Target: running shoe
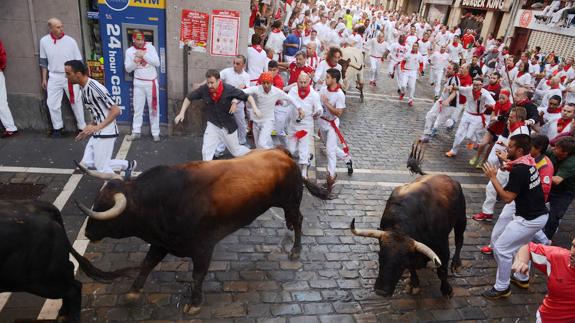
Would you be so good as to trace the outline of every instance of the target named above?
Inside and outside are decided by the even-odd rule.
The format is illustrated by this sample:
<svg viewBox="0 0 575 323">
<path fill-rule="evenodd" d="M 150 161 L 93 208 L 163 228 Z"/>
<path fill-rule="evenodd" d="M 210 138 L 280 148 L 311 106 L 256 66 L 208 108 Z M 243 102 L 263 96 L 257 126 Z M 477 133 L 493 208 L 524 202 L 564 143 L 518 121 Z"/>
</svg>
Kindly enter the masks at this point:
<svg viewBox="0 0 575 323">
<path fill-rule="evenodd" d="M 487 298 L 489 299 L 496 300 L 496 299 L 509 297 L 511 294 L 510 288 L 509 287 L 505 290 L 501 291 L 497 291 L 493 286 L 490 290 L 486 290 L 486 291 L 482 293 L 482 296 Z"/>
<path fill-rule="evenodd" d="M 485 246 L 480 249 L 480 250 L 482 254 L 488 255 L 492 255 L 493 253 L 493 251 L 491 247 L 489 246 Z"/>
<path fill-rule="evenodd" d="M 513 284 L 522 289 L 528 289 L 529 287 L 529 279 L 525 280 L 525 281 L 517 279 L 515 276 L 515 274 L 512 274 L 510 280 Z"/>
<path fill-rule="evenodd" d="M 486 214 L 482 212 L 479 213 L 474 215 L 473 214 L 472 219 L 473 219 L 477 221 L 484 221 L 491 222 L 493 219 L 493 214 Z"/>
</svg>

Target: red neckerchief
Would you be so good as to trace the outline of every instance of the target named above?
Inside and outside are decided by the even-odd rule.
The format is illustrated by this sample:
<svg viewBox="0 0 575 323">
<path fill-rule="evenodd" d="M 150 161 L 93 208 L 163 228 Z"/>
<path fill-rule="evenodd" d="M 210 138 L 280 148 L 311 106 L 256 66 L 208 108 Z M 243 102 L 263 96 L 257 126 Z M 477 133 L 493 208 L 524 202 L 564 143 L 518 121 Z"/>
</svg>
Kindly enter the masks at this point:
<svg viewBox="0 0 575 323">
<path fill-rule="evenodd" d="M 303 89 L 299 87 L 298 88 L 298 94 L 299 96 L 302 100 L 306 98 L 309 94 L 311 90 L 311 86 L 309 85 L 304 88 Z"/>
<path fill-rule="evenodd" d="M 52 39 L 54 44 L 56 44 L 57 40 L 59 40 L 63 38 L 65 34 L 64 33 L 63 31 L 59 37 L 54 36 L 51 32 L 50 35 Z"/>
<path fill-rule="evenodd" d="M 531 103 L 531 100 L 527 99 L 524 99 L 524 100 L 516 102 L 516 105 L 519 106 L 523 106 L 523 107 Z"/>
<path fill-rule="evenodd" d="M 504 167 L 506 170 L 511 171 L 511 170 L 514 165 L 521 164 L 528 165 L 526 166 L 536 167 L 536 164 L 534 158 L 529 154 L 528 154 L 514 160 L 507 162 Z"/>
<path fill-rule="evenodd" d="M 561 112 L 562 108 L 562 107 L 553 108 L 549 107 L 547 108 L 547 112 L 552 114 L 559 113 Z"/>
<path fill-rule="evenodd" d="M 210 89 L 210 96 L 212 100 L 216 103 L 220 101 L 223 91 L 223 82 L 219 80 L 219 84 L 216 90 L 215 91 L 211 91 Z"/>
<path fill-rule="evenodd" d="M 283 90 L 284 84 L 282 77 L 278 74 L 277 73 L 273 80 L 273 85 L 277 88 Z"/>
<path fill-rule="evenodd" d="M 274 33 L 279 33 L 282 31 L 278 28 L 275 28 L 271 31 Z"/>
<path fill-rule="evenodd" d="M 421 41 L 425 43 L 426 42 L 429 40 L 421 39 Z"/>
<path fill-rule="evenodd" d="M 139 47 L 134 44 L 133 43 L 133 47 L 138 50 L 141 50 L 145 51 L 147 50 L 144 44 L 144 47 Z"/>
<path fill-rule="evenodd" d="M 326 62 L 330 68 L 336 68 L 338 63 L 336 61 L 336 63 L 332 65 L 330 62 L 330 60 L 326 60 Z"/>
<path fill-rule="evenodd" d="M 550 87 L 551 86 L 550 83 L 551 80 L 550 79 L 546 81 L 546 85 Z"/>
<path fill-rule="evenodd" d="M 570 124 L 573 120 L 574 119 L 567 119 L 559 118 L 557 121 L 557 129 L 558 133 L 562 133 L 566 126 Z"/>
<path fill-rule="evenodd" d="M 513 66 L 506 66 L 506 70 L 509 72 L 510 71 L 515 67 Z"/>
<path fill-rule="evenodd" d="M 412 49 L 411 53 L 413 54 L 417 54 L 419 52 Z"/>
<path fill-rule="evenodd" d="M 453 42 L 452 45 L 454 47 L 458 47 L 458 43 L 457 42 Z"/>
<path fill-rule="evenodd" d="M 549 87 L 552 89 L 559 89 L 559 85 L 555 85 L 553 86 Z"/>
<path fill-rule="evenodd" d="M 494 111 L 494 115 L 499 116 L 497 115 L 501 115 L 507 112 L 511 107 L 511 103 L 512 102 L 508 101 L 502 104 L 501 105 L 499 101 L 497 101 L 493 109 Z"/>
<path fill-rule="evenodd" d="M 481 95 L 481 90 L 478 91 L 472 90 L 473 98 L 476 102 L 477 101 L 480 99 Z"/>
<path fill-rule="evenodd" d="M 565 65 L 564 67 L 564 71 L 567 72 L 571 67 L 571 65 Z"/>
<path fill-rule="evenodd" d="M 339 83 L 337 83 L 334 89 L 331 89 L 331 87 L 327 87 L 327 90 L 330 92 L 338 92 L 341 87 Z"/>
<path fill-rule="evenodd" d="M 252 45 L 252 48 L 256 50 L 259 53 L 261 53 L 263 49 L 261 46 L 262 45 Z"/>
<path fill-rule="evenodd" d="M 518 72 L 517 77 L 518 78 L 524 75 L 526 73 L 522 72 Z"/>
<path fill-rule="evenodd" d="M 501 85 L 498 83 L 494 85 L 490 84 L 489 84 L 484 87 L 487 91 L 492 92 L 496 92 L 496 93 L 500 92 L 501 88 Z"/>
<path fill-rule="evenodd" d="M 512 133 L 519 128 L 525 125 L 525 122 L 523 121 L 519 121 L 509 125 L 509 129 L 510 133 Z"/>
</svg>

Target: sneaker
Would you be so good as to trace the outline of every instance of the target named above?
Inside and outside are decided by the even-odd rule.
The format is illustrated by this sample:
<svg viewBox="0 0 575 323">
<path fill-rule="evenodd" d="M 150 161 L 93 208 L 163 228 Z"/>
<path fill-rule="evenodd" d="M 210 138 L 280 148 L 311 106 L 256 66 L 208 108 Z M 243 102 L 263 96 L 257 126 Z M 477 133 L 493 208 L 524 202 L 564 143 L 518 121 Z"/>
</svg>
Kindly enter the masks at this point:
<svg viewBox="0 0 575 323">
<path fill-rule="evenodd" d="M 400 92 L 399 96 L 399 100 L 402 101 L 404 97 L 405 93 L 404 92 Z"/>
<path fill-rule="evenodd" d="M 478 162 L 475 166 L 476 169 L 482 169 L 484 163 L 482 162 Z"/>
<path fill-rule="evenodd" d="M 493 218 L 493 214 L 486 214 L 482 212 L 479 213 L 474 215 L 473 214 L 472 219 L 473 219 L 477 221 L 483 221 L 492 222 Z"/>
<path fill-rule="evenodd" d="M 513 273 L 510 278 L 511 283 L 522 289 L 528 289 L 529 287 L 529 279 L 525 280 L 525 281 L 517 279 Z"/>
<path fill-rule="evenodd" d="M 346 164 L 348 172 L 348 176 L 351 176 L 352 175 L 354 170 L 353 169 L 353 163 L 351 159 L 346 163 Z"/>
<path fill-rule="evenodd" d="M 408 102 L 408 105 L 411 107 L 413 107 L 413 103 L 414 105 L 413 100 L 410 99 Z"/>
<path fill-rule="evenodd" d="M 468 150 L 473 150 L 474 146 L 474 143 L 468 143 L 467 142 L 466 147 Z"/>
<path fill-rule="evenodd" d="M 457 154 L 451 150 L 445 153 L 446 158 L 447 157 L 451 158 L 456 156 Z"/>
<path fill-rule="evenodd" d="M 431 137 L 435 137 L 437 134 L 438 133 L 438 129 L 436 128 L 432 128 L 431 131 Z"/>
<path fill-rule="evenodd" d="M 486 291 L 482 293 L 482 296 L 487 298 L 489 299 L 496 300 L 496 299 L 509 297 L 511 294 L 510 288 L 509 287 L 505 290 L 501 291 L 497 291 L 493 286 L 490 290 L 486 290 Z"/>
<path fill-rule="evenodd" d="M 435 84 L 434 82 L 431 82 L 430 85 L 431 86 L 433 87 Z"/>
<path fill-rule="evenodd" d="M 485 246 L 480 249 L 481 253 L 485 254 L 486 255 L 492 255 L 493 253 L 493 251 L 491 247 L 489 246 Z"/>
<path fill-rule="evenodd" d="M 125 180 L 129 180 L 131 178 L 132 174 L 136 168 L 137 166 L 137 161 L 135 160 L 130 160 L 132 161 L 128 161 L 128 167 L 125 171 L 124 178 Z"/>
<path fill-rule="evenodd" d="M 437 96 L 436 94 L 434 97 L 434 102 L 438 100 L 439 98 L 438 94 Z"/>
<path fill-rule="evenodd" d="M 53 138 L 59 138 L 63 137 L 63 128 L 59 129 L 55 129 L 50 133 L 50 137 Z"/>
<path fill-rule="evenodd" d="M 478 160 L 477 156 L 475 156 L 469 160 L 469 164 L 472 166 L 475 166 L 476 165 Z"/>
<path fill-rule="evenodd" d="M 0 138 L 8 138 L 14 136 L 18 134 L 18 131 L 16 130 L 14 131 L 4 131 L 0 136 Z"/>
<path fill-rule="evenodd" d="M 139 133 L 132 133 L 131 135 L 127 137 L 127 140 L 130 141 L 135 141 L 140 139 L 141 138 L 141 134 Z"/>
<path fill-rule="evenodd" d="M 155 135 L 154 137 L 153 135 L 153 141 L 155 142 L 159 142 L 160 140 L 160 136 L 159 135 Z"/>
</svg>

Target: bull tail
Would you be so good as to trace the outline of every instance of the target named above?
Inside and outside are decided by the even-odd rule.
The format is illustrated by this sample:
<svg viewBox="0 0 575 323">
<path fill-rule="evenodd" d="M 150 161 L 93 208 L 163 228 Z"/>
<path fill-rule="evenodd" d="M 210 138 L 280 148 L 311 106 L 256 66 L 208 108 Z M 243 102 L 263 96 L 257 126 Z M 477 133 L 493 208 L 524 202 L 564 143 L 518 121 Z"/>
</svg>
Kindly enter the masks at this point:
<svg viewBox="0 0 575 323">
<path fill-rule="evenodd" d="M 425 175 L 427 174 L 422 170 L 422 166 L 424 158 L 425 152 L 425 148 L 424 144 L 421 140 L 417 140 L 412 144 L 412 148 L 409 156 L 407 162 L 407 167 L 412 174 L 416 174 Z"/>
<path fill-rule="evenodd" d="M 306 187 L 310 193 L 314 196 L 323 200 L 331 200 L 332 198 L 329 191 L 325 188 L 322 187 L 315 183 L 310 181 L 310 180 L 304 178 L 303 180 Z"/>
<path fill-rule="evenodd" d="M 96 281 L 101 282 L 109 282 L 117 278 L 122 277 L 130 277 L 129 272 L 130 274 L 134 268 L 127 268 L 114 271 L 110 272 L 103 271 L 99 269 L 90 263 L 90 261 L 81 255 L 70 245 L 70 252 L 74 258 L 78 261 L 80 267 L 85 274 Z"/>
</svg>

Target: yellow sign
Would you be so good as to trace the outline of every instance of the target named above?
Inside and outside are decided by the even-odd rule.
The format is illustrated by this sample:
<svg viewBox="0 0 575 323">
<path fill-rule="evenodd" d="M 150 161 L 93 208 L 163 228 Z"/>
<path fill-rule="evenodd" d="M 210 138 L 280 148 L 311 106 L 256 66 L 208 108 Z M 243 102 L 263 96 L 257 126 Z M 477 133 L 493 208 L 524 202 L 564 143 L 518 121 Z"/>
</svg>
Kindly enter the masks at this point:
<svg viewBox="0 0 575 323">
<path fill-rule="evenodd" d="M 161 9 L 165 9 L 166 0 L 98 0 L 98 4 L 104 4 L 116 11 L 120 11 L 128 7 L 137 7 L 146 8 Z M 125 5 L 122 4 L 125 3 Z"/>
</svg>

